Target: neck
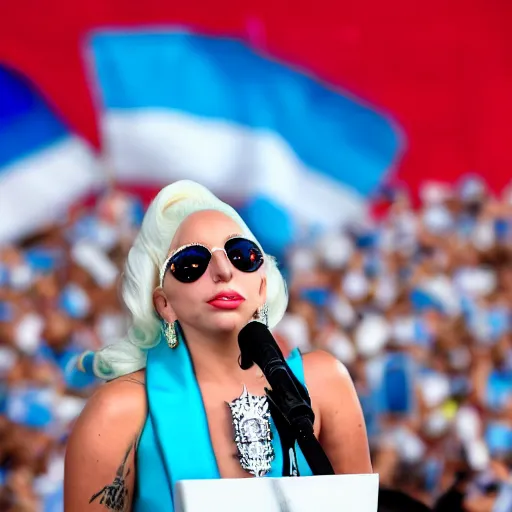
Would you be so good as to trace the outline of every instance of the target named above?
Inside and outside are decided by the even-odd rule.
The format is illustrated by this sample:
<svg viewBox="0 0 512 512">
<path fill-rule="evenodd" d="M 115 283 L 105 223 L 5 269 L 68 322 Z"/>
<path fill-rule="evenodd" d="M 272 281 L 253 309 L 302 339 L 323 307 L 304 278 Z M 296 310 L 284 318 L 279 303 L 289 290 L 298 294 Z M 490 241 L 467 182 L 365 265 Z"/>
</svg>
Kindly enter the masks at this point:
<svg viewBox="0 0 512 512">
<path fill-rule="evenodd" d="M 229 380 L 236 380 L 242 382 L 249 377 L 248 372 L 241 369 L 238 362 L 239 361 L 240 351 L 238 344 L 238 333 L 225 333 L 216 336 L 209 333 L 201 333 L 190 326 L 181 326 L 186 340 L 188 349 L 193 362 L 195 373 L 198 380 L 214 380 L 217 382 L 221 382 Z"/>
</svg>

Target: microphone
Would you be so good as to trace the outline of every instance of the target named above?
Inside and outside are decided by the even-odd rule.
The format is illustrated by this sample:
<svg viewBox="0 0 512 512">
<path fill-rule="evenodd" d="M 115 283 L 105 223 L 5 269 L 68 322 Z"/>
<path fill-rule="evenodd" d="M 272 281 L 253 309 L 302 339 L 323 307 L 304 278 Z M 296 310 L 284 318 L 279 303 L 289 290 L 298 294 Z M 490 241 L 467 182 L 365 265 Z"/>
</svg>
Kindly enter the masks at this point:
<svg viewBox="0 0 512 512">
<path fill-rule="evenodd" d="M 262 323 L 254 321 L 242 328 L 238 337 L 238 341 L 241 353 L 240 364 L 242 369 L 247 370 L 255 363 L 262 370 L 273 391 L 266 390 L 272 400 L 278 392 L 281 399 L 278 407 L 290 424 L 294 420 L 305 415 L 312 423 L 314 419 L 314 414 L 311 408 L 309 395 L 302 384 L 298 381 L 286 362 L 281 350 L 268 328 Z"/>
<path fill-rule="evenodd" d="M 280 418 L 275 418 L 276 426 L 287 430 L 287 434 L 297 441 L 313 473 L 317 475 L 334 474 L 333 468 L 315 436 L 313 426 L 315 417 L 308 392 L 295 376 L 287 364 L 280 348 L 269 330 L 264 324 L 254 321 L 242 328 L 238 337 L 238 341 L 241 353 L 240 364 L 242 369 L 247 370 L 255 363 L 261 369 L 272 389 L 265 389 L 271 405 L 279 414 Z"/>
</svg>

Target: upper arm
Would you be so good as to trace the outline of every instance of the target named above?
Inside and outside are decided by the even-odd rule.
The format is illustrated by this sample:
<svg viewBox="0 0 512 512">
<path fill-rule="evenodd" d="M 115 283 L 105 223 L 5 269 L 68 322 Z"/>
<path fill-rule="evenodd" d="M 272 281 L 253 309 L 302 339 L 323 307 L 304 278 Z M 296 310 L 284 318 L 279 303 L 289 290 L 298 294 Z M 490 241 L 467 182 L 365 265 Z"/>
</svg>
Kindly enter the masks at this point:
<svg viewBox="0 0 512 512">
<path fill-rule="evenodd" d="M 110 383 L 100 388 L 90 400 L 75 425 L 67 445 L 65 464 L 65 512 L 127 511 L 131 510 L 131 503 L 135 480 L 135 464 L 136 442 L 146 417 L 145 392 L 144 387 L 139 384 L 124 381 Z"/>
<path fill-rule="evenodd" d="M 334 469 L 336 474 L 355 474 L 372 473 L 372 468 L 365 423 L 359 400 L 351 378 L 345 367 L 331 355 L 325 352 L 317 351 L 304 356 L 305 375 L 312 401 L 320 412 L 320 427 L 319 440 Z"/>
</svg>

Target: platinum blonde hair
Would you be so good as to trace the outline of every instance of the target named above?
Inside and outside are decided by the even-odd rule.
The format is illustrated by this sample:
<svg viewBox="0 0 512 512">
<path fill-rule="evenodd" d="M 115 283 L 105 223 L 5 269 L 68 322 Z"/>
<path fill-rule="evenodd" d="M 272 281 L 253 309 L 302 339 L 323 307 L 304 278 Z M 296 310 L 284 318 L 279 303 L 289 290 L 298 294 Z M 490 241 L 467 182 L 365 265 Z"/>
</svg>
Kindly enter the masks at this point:
<svg viewBox="0 0 512 512">
<path fill-rule="evenodd" d="M 232 219 L 240 226 L 243 235 L 257 243 L 265 256 L 265 270 L 267 281 L 267 299 L 269 328 L 275 327 L 284 315 L 288 300 L 286 285 L 274 258 L 266 254 L 245 223 L 233 208 L 219 199 L 204 187 L 192 181 L 182 180 L 167 186 L 160 191 L 147 210 L 141 228 L 128 255 L 122 282 L 122 298 L 131 315 L 131 325 L 125 338 L 96 352 L 93 361 L 93 370 L 96 376 L 105 379 L 112 379 L 138 370 L 145 367 L 148 350 L 160 343 L 162 323 L 153 306 L 153 292 L 158 283 L 159 269 L 166 259 L 170 245 L 182 221 L 193 213 L 206 210 L 215 210 L 223 213 Z"/>
</svg>

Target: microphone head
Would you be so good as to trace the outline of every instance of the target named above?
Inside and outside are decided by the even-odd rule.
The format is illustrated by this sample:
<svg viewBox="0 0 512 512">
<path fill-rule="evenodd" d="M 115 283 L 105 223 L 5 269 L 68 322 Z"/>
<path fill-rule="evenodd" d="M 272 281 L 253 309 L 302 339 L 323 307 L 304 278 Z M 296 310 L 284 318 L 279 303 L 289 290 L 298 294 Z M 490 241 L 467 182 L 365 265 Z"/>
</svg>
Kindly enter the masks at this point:
<svg viewBox="0 0 512 512">
<path fill-rule="evenodd" d="M 261 323 L 256 321 L 252 321 L 242 328 L 238 336 L 238 342 L 241 354 L 239 364 L 242 369 L 246 370 L 252 367 L 254 363 L 254 357 L 253 353 L 255 345 L 261 337 L 265 335 L 263 331 L 268 329 Z"/>
<path fill-rule="evenodd" d="M 275 354 L 276 352 L 283 358 L 282 352 L 270 331 L 265 325 L 257 321 L 252 321 L 242 328 L 238 336 L 238 342 L 241 352 L 240 365 L 243 370 L 248 369 L 255 363 L 260 367 L 264 357 L 269 351 Z"/>
</svg>

